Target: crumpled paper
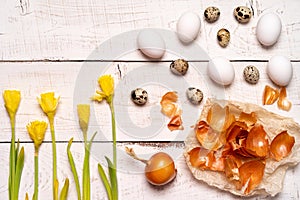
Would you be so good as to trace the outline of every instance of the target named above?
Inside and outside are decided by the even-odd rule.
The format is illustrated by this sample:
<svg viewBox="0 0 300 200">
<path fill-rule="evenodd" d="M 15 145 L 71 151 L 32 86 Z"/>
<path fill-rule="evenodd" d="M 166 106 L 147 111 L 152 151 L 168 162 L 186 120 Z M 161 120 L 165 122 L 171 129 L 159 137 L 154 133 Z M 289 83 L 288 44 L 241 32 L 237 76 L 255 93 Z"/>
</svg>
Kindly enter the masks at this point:
<svg viewBox="0 0 300 200">
<path fill-rule="evenodd" d="M 208 99 L 203 109 L 200 118 L 197 120 L 205 120 L 209 109 L 215 102 L 223 106 L 229 105 L 230 111 L 237 114 L 243 111 L 247 113 L 254 112 L 257 114 L 257 123 L 262 124 L 270 140 L 271 141 L 276 135 L 282 131 L 287 130 L 290 135 L 295 137 L 295 143 L 290 154 L 279 162 L 269 158 L 267 160 L 263 179 L 259 186 L 249 193 L 250 194 L 245 195 L 242 190 L 237 190 L 234 184 L 227 179 L 224 173 L 220 172 L 198 169 L 192 166 L 189 160 L 188 152 L 195 147 L 201 147 L 193 131 L 188 135 L 185 141 L 185 150 L 184 155 L 188 166 L 194 177 L 199 180 L 203 181 L 209 185 L 232 193 L 233 194 L 241 196 L 266 195 L 274 196 L 282 191 L 285 174 L 287 169 L 296 165 L 300 162 L 300 125 L 290 118 L 284 117 L 268 111 L 260 106 L 253 104 L 234 101 L 219 100 L 213 99 Z"/>
</svg>

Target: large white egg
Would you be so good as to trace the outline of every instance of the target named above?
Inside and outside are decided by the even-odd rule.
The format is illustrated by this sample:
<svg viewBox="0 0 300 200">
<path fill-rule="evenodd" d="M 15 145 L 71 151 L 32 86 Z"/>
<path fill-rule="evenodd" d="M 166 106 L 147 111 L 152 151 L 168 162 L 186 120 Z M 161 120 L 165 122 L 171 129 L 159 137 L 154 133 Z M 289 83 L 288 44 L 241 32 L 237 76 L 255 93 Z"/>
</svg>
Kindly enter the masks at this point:
<svg viewBox="0 0 300 200">
<path fill-rule="evenodd" d="M 280 19 L 278 15 L 274 13 L 268 13 L 264 15 L 259 18 L 256 29 L 256 36 L 258 40 L 262 45 L 266 46 L 270 46 L 274 45 L 277 41 L 280 35 L 282 27 L 282 24 Z"/>
<path fill-rule="evenodd" d="M 217 83 L 224 86 L 229 85 L 233 82 L 235 76 L 235 72 L 233 67 L 229 60 L 223 57 L 217 57 L 209 61 L 208 66 L 208 74 L 211 79 Z"/>
<path fill-rule="evenodd" d="M 140 31 L 137 37 L 137 45 L 141 52 L 148 57 L 157 59 L 163 57 L 163 56 L 165 53 L 165 42 L 162 37 L 159 33 L 153 30 L 149 29 L 145 29 L 145 30 Z"/>
<path fill-rule="evenodd" d="M 269 61 L 267 67 L 267 73 L 270 78 L 273 82 L 279 86 L 287 86 L 291 80 L 293 75 L 293 70 L 292 65 L 290 61 L 287 57 L 279 55 L 275 55 L 277 56 L 273 56 Z"/>
<path fill-rule="evenodd" d="M 195 13 L 193 12 L 187 12 L 183 14 L 182 14 L 179 19 L 177 23 L 177 34 L 179 39 L 184 43 L 189 43 L 196 39 L 199 33 L 201 25 L 200 17 Z"/>
</svg>

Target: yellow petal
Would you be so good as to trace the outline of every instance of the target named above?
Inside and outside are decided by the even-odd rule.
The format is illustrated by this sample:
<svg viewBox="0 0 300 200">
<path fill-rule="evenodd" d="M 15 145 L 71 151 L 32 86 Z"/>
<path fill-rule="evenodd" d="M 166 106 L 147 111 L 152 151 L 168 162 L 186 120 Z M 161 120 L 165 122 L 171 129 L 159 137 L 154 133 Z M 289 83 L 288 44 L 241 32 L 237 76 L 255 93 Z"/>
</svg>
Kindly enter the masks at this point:
<svg viewBox="0 0 300 200">
<path fill-rule="evenodd" d="M 91 100 L 101 102 L 104 98 L 105 100 L 106 95 L 105 97 L 104 92 L 103 95 L 97 94 L 98 93 L 94 94 L 91 98 Z"/>
<path fill-rule="evenodd" d="M 111 75 L 104 75 L 102 76 L 98 79 L 98 83 L 103 92 L 106 96 L 107 97 L 108 97 L 114 94 L 114 80 Z"/>
<path fill-rule="evenodd" d="M 39 98 L 38 96 L 38 101 L 43 111 L 47 114 L 51 113 L 55 113 L 58 105 L 59 99 L 61 97 L 55 97 L 55 93 L 53 92 L 48 92 L 46 93 L 42 93 Z"/>
<path fill-rule="evenodd" d="M 5 105 L 5 107 L 8 113 L 11 118 L 15 115 L 18 109 L 21 99 L 21 95 L 20 91 L 16 90 L 5 90 L 3 93 L 3 97 Z"/>
<path fill-rule="evenodd" d="M 90 115 L 90 105 L 88 104 L 78 104 L 77 107 L 77 111 L 79 119 L 80 128 L 81 128 L 83 132 L 86 132 L 88 128 L 89 119 Z"/>
<path fill-rule="evenodd" d="M 26 127 L 31 139 L 34 141 L 35 148 L 38 148 L 41 144 L 44 138 L 47 127 L 47 123 L 43 121 L 41 121 L 35 120 L 37 121 L 33 121 L 28 124 L 27 125 Z"/>
</svg>

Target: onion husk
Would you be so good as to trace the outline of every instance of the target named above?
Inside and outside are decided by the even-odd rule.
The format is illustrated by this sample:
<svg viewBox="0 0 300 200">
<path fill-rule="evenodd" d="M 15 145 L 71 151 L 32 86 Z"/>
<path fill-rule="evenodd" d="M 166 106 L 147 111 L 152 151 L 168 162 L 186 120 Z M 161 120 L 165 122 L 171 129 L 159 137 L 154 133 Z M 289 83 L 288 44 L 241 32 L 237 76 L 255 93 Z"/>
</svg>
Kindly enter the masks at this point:
<svg viewBox="0 0 300 200">
<path fill-rule="evenodd" d="M 263 105 L 270 105 L 274 103 L 278 98 L 279 96 L 279 92 L 278 90 L 271 87 L 267 85 L 266 85 L 264 90 L 263 97 Z"/>
<path fill-rule="evenodd" d="M 284 117 L 268 111 L 258 105 L 234 101 L 217 100 L 213 99 L 208 99 L 204 106 L 200 118 L 196 121 L 206 121 L 211 108 L 216 102 L 224 108 L 228 105 L 230 112 L 231 110 L 237 120 L 231 124 L 225 134 L 226 142 L 222 147 L 214 152 L 215 158 L 224 158 L 224 172 L 213 170 L 201 169 L 191 165 L 189 152 L 195 148 L 202 147 L 197 138 L 194 130 L 188 135 L 185 141 L 185 154 L 186 162 L 194 177 L 199 180 L 205 182 L 209 185 L 239 196 L 267 195 L 274 196 L 282 190 L 285 171 L 290 167 L 297 165 L 300 161 L 300 135 L 299 137 L 300 125 L 290 118 Z M 294 137 L 295 142 L 290 152 L 285 158 L 277 161 L 271 157 L 271 152 L 262 154 L 258 151 L 251 151 L 247 150 L 246 143 L 248 135 L 252 127 L 261 125 L 266 133 L 266 137 L 259 137 L 263 140 L 268 139 L 270 149 L 271 143 L 277 135 L 283 131 L 287 131 L 290 136 Z M 236 172 L 237 168 L 232 161 L 231 156 L 233 156 L 241 161 L 238 165 L 251 161 L 260 161 L 258 165 L 260 170 L 264 165 L 264 173 L 261 180 L 259 177 L 253 177 L 252 183 L 243 185 L 240 177 L 240 173 Z M 250 116 L 240 118 L 243 112 Z M 251 112 L 255 112 L 255 116 L 251 117 Z M 243 180 L 248 179 L 243 174 Z M 233 139 L 238 135 L 238 140 Z M 229 172 L 234 168 L 234 173 Z M 240 121 L 238 119 L 246 119 Z M 230 135 L 227 131 L 231 131 Z"/>
</svg>

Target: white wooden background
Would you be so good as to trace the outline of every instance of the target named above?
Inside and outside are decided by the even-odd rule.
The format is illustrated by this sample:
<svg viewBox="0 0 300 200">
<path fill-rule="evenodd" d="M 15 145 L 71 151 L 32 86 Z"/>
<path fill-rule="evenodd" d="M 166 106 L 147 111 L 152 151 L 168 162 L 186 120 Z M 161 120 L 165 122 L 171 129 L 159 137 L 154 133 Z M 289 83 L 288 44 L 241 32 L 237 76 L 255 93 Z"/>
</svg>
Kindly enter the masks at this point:
<svg viewBox="0 0 300 200">
<path fill-rule="evenodd" d="M 185 11 L 193 11 L 198 13 L 202 19 L 201 33 L 195 42 L 208 52 L 209 57 L 224 56 L 231 60 L 235 68 L 236 76 L 233 84 L 225 89 L 225 98 L 261 104 L 262 92 L 266 83 L 274 86 L 269 79 L 265 72 L 266 62 L 271 56 L 278 54 L 287 56 L 291 59 L 294 70 L 294 76 L 286 91 L 293 104 L 291 112 L 280 111 L 274 106 L 266 107 L 277 113 L 294 118 L 299 124 L 300 120 L 300 92 L 299 88 L 300 82 L 300 1 L 296 0 L 235 0 L 229 1 L 205 0 L 162 0 L 152 1 L 130 0 L 123 1 L 119 0 L 106 1 L 102 0 L 41 0 L 37 1 L 25 0 L 0 0 L 0 90 L 15 88 L 22 90 L 22 101 L 17 115 L 16 134 L 25 148 L 26 156 L 20 191 L 20 199 L 24 199 L 25 193 L 33 194 L 33 145 L 25 129 L 26 124 L 30 121 L 36 119 L 46 119 L 39 107 L 35 97 L 42 92 L 52 90 L 61 95 L 61 99 L 55 120 L 58 155 L 58 176 L 61 182 L 68 176 L 70 181 L 69 199 L 76 199 L 75 187 L 66 154 L 67 141 L 73 136 L 75 141 L 72 150 L 80 175 L 83 158 L 83 148 L 77 120 L 74 114 L 73 97 L 76 80 L 84 61 L 94 49 L 110 38 L 124 32 L 144 28 L 159 28 L 175 31 L 177 18 Z M 177 179 L 165 187 L 159 188 L 153 187 L 148 184 L 142 175 L 143 165 L 135 162 L 121 153 L 119 157 L 119 166 L 123 166 L 118 174 L 120 199 L 239 199 L 232 195 L 209 187 L 203 183 L 195 180 L 189 171 L 182 156 L 184 135 L 176 139 L 173 132 L 164 131 L 149 140 L 139 140 L 119 131 L 118 138 L 120 152 L 127 145 L 134 147 L 137 152 L 147 156 L 158 151 L 165 151 L 175 156 L 175 160 L 178 171 Z M 270 11 L 275 12 L 282 18 L 283 28 L 279 41 L 272 48 L 264 48 L 257 41 L 255 35 L 255 29 L 258 18 L 261 14 Z M 0 199 L 9 199 L 7 190 L 10 131 L 9 121 L 4 106 L 0 107 Z M 51 199 L 52 193 L 51 146 L 49 130 L 45 138 L 45 142 L 40 149 L 40 165 L 39 183 L 40 199 Z M 288 170 L 282 192 L 275 198 L 280 199 L 299 199 L 300 179 L 300 170 L 298 166 L 293 169 Z M 95 157 L 91 157 L 91 181 L 92 199 L 106 199 L 106 195 L 97 171 L 97 164 L 99 160 Z M 110 72 L 116 72 L 118 63 L 122 73 L 141 65 L 141 60 L 147 61 L 137 51 L 129 56 L 124 55 L 121 62 L 117 60 L 111 64 Z M 233 9 L 240 5 L 253 6 L 254 16 L 248 24 L 244 25 L 238 24 L 233 16 Z M 258 85 L 249 85 L 243 80 L 242 73 L 243 68 L 248 64 L 252 64 L 258 67 L 261 73 L 261 79 Z M 221 11 L 221 17 L 216 23 L 210 24 L 204 21 L 202 14 L 205 8 L 213 5 L 218 7 Z M 230 30 L 232 36 L 229 46 L 224 49 L 217 44 L 215 32 L 224 27 Z M 98 137 L 94 146 L 109 148 L 110 132 L 104 138 Z M 109 130 L 109 121 L 103 117 L 99 117 L 96 124 L 102 124 L 100 128 Z M 135 118 L 140 124 L 148 123 L 147 117 Z M 165 91 L 159 91 L 156 95 L 157 99 L 152 101 L 152 105 L 160 103 L 158 97 Z M 108 114 L 105 105 L 93 105 L 101 110 Z M 168 66 L 170 62 L 166 59 L 159 64 Z M 134 117 L 138 111 L 133 109 L 130 114 Z M 99 67 L 103 63 L 99 57 Z M 96 80 L 91 80 L 92 83 L 96 86 Z M 4 102 L 0 97 L 0 105 Z M 188 124 L 185 129 L 189 130 Z"/>
</svg>

